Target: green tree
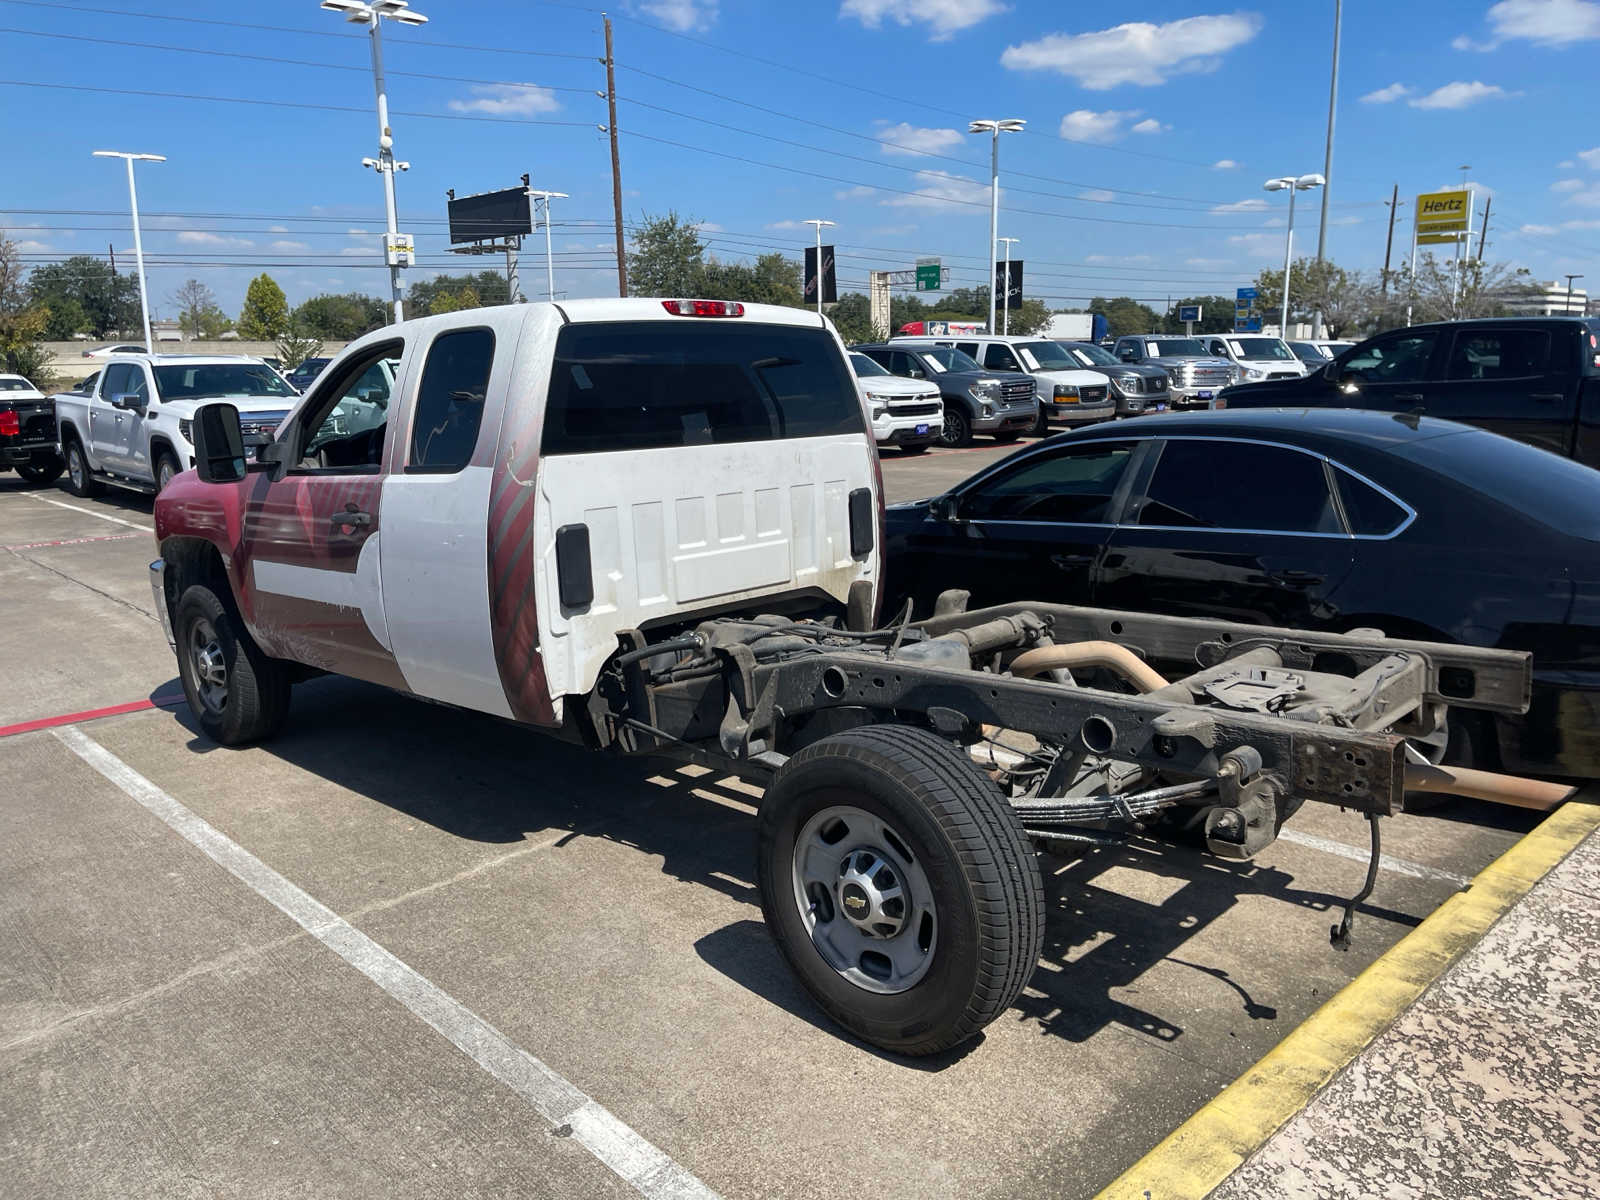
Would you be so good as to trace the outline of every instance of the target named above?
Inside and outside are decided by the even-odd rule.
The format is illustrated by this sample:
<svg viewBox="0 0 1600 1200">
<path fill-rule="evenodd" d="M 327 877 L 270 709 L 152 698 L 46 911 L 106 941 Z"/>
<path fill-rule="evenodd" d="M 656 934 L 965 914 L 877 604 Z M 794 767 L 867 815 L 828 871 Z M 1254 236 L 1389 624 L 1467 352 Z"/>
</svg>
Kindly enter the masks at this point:
<svg viewBox="0 0 1600 1200">
<path fill-rule="evenodd" d="M 305 359 L 319 356 L 323 348 L 323 341 L 308 329 L 298 318 L 292 316 L 288 319 L 285 329 L 276 340 L 277 353 L 284 370 L 291 370 L 301 364 Z"/>
<path fill-rule="evenodd" d="M 1320 262 L 1313 258 L 1300 258 L 1291 266 L 1289 319 L 1291 323 L 1311 323 L 1320 309 L 1328 335 L 1336 338 L 1367 329 L 1375 323 L 1378 297 L 1376 284 L 1358 271 L 1348 271 L 1327 259 Z M 1283 291 L 1283 270 L 1264 269 L 1257 278 L 1257 306 L 1266 320 L 1276 324 L 1282 309 Z"/>
<path fill-rule="evenodd" d="M 199 280 L 189 279 L 170 298 L 177 309 L 180 332 L 192 339 L 215 339 L 232 327 L 232 323 L 220 309 L 210 288 Z"/>
<path fill-rule="evenodd" d="M 285 294 L 279 285 L 268 274 L 264 273 L 252 280 L 248 287 L 245 301 L 238 320 L 238 328 L 242 337 L 254 341 L 276 341 L 287 332 L 289 324 L 289 311 Z"/>
<path fill-rule="evenodd" d="M 482 307 L 482 302 L 475 288 L 469 285 L 452 292 L 435 295 L 431 302 L 431 314 L 437 314 L 460 311 Z"/>
<path fill-rule="evenodd" d="M 847 345 L 878 340 L 878 331 L 873 329 L 870 317 L 871 304 L 868 297 L 860 293 L 846 293 L 828 310 L 828 315 Z"/>
<path fill-rule="evenodd" d="M 119 275 L 108 264 L 90 255 L 82 255 L 33 269 L 28 284 L 31 302 L 49 309 L 65 301 L 75 301 L 86 318 L 88 332 L 97 337 L 106 337 L 142 327 L 137 282 L 132 278 Z"/>
<path fill-rule="evenodd" d="M 634 236 L 634 250 L 628 254 L 628 281 L 630 295 L 662 297 L 698 297 L 704 271 L 706 246 L 698 233 L 698 221 L 683 218 L 674 210 L 664 216 L 656 217 L 644 216 Z"/>
<path fill-rule="evenodd" d="M 42 344 L 49 319 L 48 308 L 31 299 L 23 283 L 23 269 L 16 244 L 0 235 L 0 372 L 21 374 L 42 388 L 48 388 L 47 372 L 49 357 Z"/>
<path fill-rule="evenodd" d="M 433 308 L 434 297 L 456 293 L 470 286 L 477 295 L 481 305 L 499 305 L 509 303 L 508 284 L 503 272 L 484 270 L 475 273 L 459 275 L 439 275 L 430 280 L 417 281 L 409 286 L 405 313 L 409 317 L 427 316 L 437 311 L 448 311 Z"/>
<path fill-rule="evenodd" d="M 348 341 L 388 324 L 391 310 L 383 300 L 357 292 L 342 294 L 323 294 L 310 298 L 295 308 L 295 314 L 309 330 L 326 339 Z"/>
<path fill-rule="evenodd" d="M 1507 301 L 1539 292 L 1527 269 L 1469 259 L 1457 264 L 1448 259 L 1439 260 L 1430 252 L 1419 259 L 1416 273 L 1392 271 L 1386 314 L 1390 324 L 1402 324 L 1408 307 L 1413 321 L 1453 320 L 1506 315 L 1510 312 Z"/>
<path fill-rule="evenodd" d="M 1088 311 L 1106 317 L 1109 335 L 1113 337 L 1134 334 L 1154 332 L 1161 327 L 1161 318 L 1153 309 L 1127 296 L 1110 299 L 1098 296 L 1091 300 Z"/>
<path fill-rule="evenodd" d="M 81 333 L 88 333 L 90 326 L 89 319 L 80 302 L 71 296 L 55 300 L 49 307 L 45 336 L 47 340 L 58 341 L 70 340 Z"/>
</svg>

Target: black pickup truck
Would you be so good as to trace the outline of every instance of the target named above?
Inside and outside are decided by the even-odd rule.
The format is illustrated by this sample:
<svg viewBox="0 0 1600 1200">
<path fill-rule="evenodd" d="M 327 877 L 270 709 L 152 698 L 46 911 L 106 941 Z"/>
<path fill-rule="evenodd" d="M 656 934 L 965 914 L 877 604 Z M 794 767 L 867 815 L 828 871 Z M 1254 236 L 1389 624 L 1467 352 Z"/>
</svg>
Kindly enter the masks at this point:
<svg viewBox="0 0 1600 1200">
<path fill-rule="evenodd" d="M 55 424 L 52 401 L 22 375 L 0 374 L 0 472 L 13 467 L 28 482 L 38 485 L 50 483 L 62 473 L 63 466 L 56 452 Z"/>
<path fill-rule="evenodd" d="M 1423 413 L 1479 426 L 1600 468 L 1600 319 L 1553 317 L 1477 319 L 1418 325 L 1379 334 L 1345 351 L 1323 368 L 1302 378 L 1231 386 L 1225 392 L 1228 409 L 1275 407 L 1337 407 Z"/>
</svg>

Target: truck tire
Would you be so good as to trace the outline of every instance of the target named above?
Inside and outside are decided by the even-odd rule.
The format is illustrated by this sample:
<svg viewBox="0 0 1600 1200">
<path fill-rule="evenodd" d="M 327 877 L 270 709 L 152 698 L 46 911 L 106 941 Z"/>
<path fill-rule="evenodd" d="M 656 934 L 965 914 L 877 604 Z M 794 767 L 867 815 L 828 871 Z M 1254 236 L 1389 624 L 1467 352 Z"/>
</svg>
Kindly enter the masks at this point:
<svg viewBox="0 0 1600 1200">
<path fill-rule="evenodd" d="M 1049 436 L 1050 431 L 1048 417 L 1041 408 L 1034 422 L 1026 431 L 1030 435 L 1041 438 Z"/>
<path fill-rule="evenodd" d="M 158 496 L 165 489 L 175 475 L 181 472 L 181 468 L 176 457 L 170 450 L 162 450 L 156 457 L 154 465 L 154 479 Z"/>
<path fill-rule="evenodd" d="M 103 490 L 103 485 L 92 477 L 87 459 L 80 442 L 74 437 L 67 441 L 65 448 L 65 466 L 68 483 L 68 490 L 74 495 L 81 498 L 92 498 L 99 495 Z"/>
<path fill-rule="evenodd" d="M 948 448 L 961 448 L 971 445 L 972 440 L 971 421 L 959 404 L 947 401 L 944 405 L 942 423 L 938 444 Z"/>
<path fill-rule="evenodd" d="M 61 461 L 53 457 L 46 463 L 34 462 L 18 465 L 16 469 L 21 479 L 35 486 L 44 486 L 52 483 L 61 476 L 65 468 Z"/>
<path fill-rule="evenodd" d="M 994 785 L 963 752 L 931 732 L 910 726 L 866 726 L 831 735 L 799 751 L 780 769 L 764 797 L 758 817 L 758 879 L 764 918 L 780 950 L 811 996 L 839 1025 L 876 1046 L 901 1055 L 927 1055 L 949 1049 L 977 1034 L 1013 1002 L 1034 970 L 1044 942 L 1044 905 L 1040 866 L 1017 817 Z"/>
<path fill-rule="evenodd" d="M 287 716 L 291 684 L 284 664 L 265 655 L 247 634 L 231 605 L 225 604 L 208 586 L 192 585 L 183 592 L 176 609 L 174 627 L 181 680 L 188 704 L 207 735 L 221 744 L 232 746 L 263 740 L 277 732 Z"/>
</svg>

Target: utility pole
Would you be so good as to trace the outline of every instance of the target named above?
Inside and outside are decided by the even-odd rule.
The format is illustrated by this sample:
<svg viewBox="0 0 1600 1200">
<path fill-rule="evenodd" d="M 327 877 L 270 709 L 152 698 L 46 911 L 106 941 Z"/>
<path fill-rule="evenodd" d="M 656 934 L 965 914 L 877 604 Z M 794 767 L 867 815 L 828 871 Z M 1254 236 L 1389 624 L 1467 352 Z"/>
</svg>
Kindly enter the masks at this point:
<svg viewBox="0 0 1600 1200">
<path fill-rule="evenodd" d="M 1342 30 L 1342 0 L 1335 0 L 1335 16 L 1330 91 L 1323 177 L 1325 181 L 1322 192 L 1316 260 L 1319 266 L 1324 262 L 1325 240 L 1328 217 L 1336 112 L 1341 34 Z M 1319 339 L 1324 336 L 1323 315 L 1319 305 L 1314 316 L 1314 337 Z"/>
<path fill-rule="evenodd" d="M 607 80 L 608 124 L 613 182 L 613 194 L 615 229 L 615 241 L 619 297 L 628 296 L 624 240 L 618 133 L 617 126 L 612 24 L 607 14 L 602 13 L 604 28 L 605 52 L 604 62 Z"/>
<path fill-rule="evenodd" d="M 1567 283 L 1567 296 L 1563 314 L 1568 316 L 1572 315 L 1573 281 L 1578 278 L 1584 278 L 1583 274 L 1568 274 L 1565 276 Z"/>
<path fill-rule="evenodd" d="M 1486 199 L 1477 257 L 1479 262 L 1483 261 L 1486 246 L 1487 232 L 1492 201 L 1492 195 L 1487 195 Z"/>
<path fill-rule="evenodd" d="M 1388 204 L 1390 208 L 1383 275 L 1381 282 L 1381 295 L 1386 296 L 1391 259 L 1393 234 L 1398 204 L 1398 183 L 1393 186 L 1391 200 Z"/>
<path fill-rule="evenodd" d="M 111 268 L 114 275 L 116 272 L 116 261 L 115 257 L 114 244 L 108 242 L 108 252 Z"/>
</svg>

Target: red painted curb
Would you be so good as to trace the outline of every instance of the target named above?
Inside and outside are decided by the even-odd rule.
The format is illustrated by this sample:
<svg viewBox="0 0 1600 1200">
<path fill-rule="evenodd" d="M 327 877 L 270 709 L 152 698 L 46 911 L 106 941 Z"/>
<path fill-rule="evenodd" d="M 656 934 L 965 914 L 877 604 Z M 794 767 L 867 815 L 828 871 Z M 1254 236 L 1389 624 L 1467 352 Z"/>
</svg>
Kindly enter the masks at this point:
<svg viewBox="0 0 1600 1200">
<path fill-rule="evenodd" d="M 185 702 L 181 695 L 140 700 L 112 706 L 39 719 L 0 727 L 0 738 L 7 737 L 44 729 L 95 720 L 159 707 L 163 708 L 174 707 Z"/>
</svg>

